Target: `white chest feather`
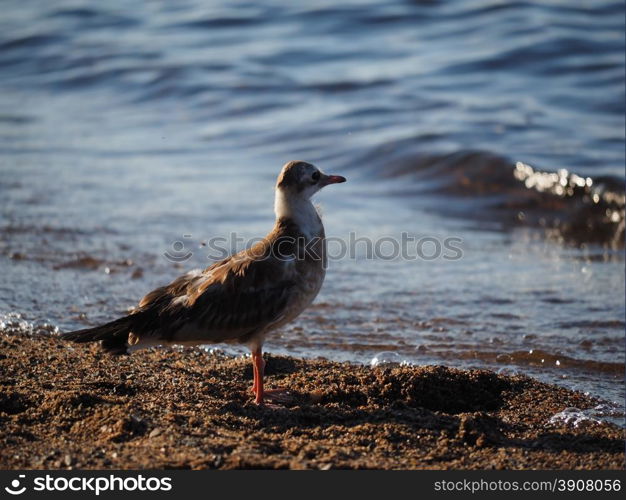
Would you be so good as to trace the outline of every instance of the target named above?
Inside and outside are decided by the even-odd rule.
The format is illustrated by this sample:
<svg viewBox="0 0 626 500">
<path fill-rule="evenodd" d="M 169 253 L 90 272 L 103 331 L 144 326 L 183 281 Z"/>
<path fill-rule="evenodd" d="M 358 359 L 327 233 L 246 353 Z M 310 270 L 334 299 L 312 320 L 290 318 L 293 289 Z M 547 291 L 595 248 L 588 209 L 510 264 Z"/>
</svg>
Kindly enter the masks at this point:
<svg viewBox="0 0 626 500">
<path fill-rule="evenodd" d="M 315 207 L 307 197 L 287 194 L 280 190 L 276 191 L 274 210 L 277 218 L 283 218 L 290 219 L 296 223 L 300 231 L 309 239 L 323 234 L 323 227 L 321 219 Z"/>
</svg>

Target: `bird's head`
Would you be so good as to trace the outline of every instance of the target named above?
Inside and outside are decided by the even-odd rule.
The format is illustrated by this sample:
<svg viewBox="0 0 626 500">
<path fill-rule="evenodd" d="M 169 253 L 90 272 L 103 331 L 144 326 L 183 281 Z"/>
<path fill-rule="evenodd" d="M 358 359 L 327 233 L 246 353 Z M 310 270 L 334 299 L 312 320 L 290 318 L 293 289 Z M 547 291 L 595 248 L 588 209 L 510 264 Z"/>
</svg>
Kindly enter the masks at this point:
<svg viewBox="0 0 626 500">
<path fill-rule="evenodd" d="M 324 173 L 312 164 L 302 161 L 289 161 L 282 169 L 278 177 L 276 187 L 277 190 L 290 197 L 294 196 L 308 199 L 323 187 L 331 184 L 342 183 L 346 181 L 344 177 L 336 175 L 328 175 Z"/>
</svg>

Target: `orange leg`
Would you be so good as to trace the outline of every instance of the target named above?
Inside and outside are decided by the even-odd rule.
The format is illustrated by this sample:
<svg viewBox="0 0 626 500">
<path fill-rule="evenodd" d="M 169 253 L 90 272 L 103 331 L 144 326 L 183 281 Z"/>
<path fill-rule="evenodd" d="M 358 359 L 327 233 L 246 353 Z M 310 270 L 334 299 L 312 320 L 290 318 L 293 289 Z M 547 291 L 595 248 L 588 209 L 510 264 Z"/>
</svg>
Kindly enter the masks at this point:
<svg viewBox="0 0 626 500">
<path fill-rule="evenodd" d="M 258 385 L 258 372 L 256 364 L 254 360 L 254 354 L 252 358 L 253 364 L 253 384 L 252 391 L 255 396 L 256 396 L 257 389 Z"/>
<path fill-rule="evenodd" d="M 255 395 L 255 404 L 263 404 L 264 400 L 264 385 L 263 381 L 264 373 L 264 369 L 265 363 L 263 359 L 261 349 L 257 349 L 252 352 L 253 372 L 254 378 L 253 387 L 253 391 Z"/>
<path fill-rule="evenodd" d="M 268 390 L 264 389 L 264 374 L 265 362 L 263 359 L 261 348 L 252 351 L 253 373 L 254 378 L 253 387 L 253 391 L 255 395 L 255 403 L 259 405 L 265 405 L 265 399 L 279 403 L 287 404 L 291 402 L 293 398 L 286 389 L 272 389 Z M 273 405 L 268 405 L 271 407 L 276 407 Z"/>
</svg>

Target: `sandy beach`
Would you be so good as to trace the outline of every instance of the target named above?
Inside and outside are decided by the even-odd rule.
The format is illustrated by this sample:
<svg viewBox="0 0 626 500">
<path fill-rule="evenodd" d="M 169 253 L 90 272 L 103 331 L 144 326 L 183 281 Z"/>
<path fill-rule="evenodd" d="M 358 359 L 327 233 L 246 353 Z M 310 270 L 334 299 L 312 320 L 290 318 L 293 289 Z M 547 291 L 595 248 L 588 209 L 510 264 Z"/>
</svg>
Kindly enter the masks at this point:
<svg viewBox="0 0 626 500">
<path fill-rule="evenodd" d="M 96 346 L 84 347 L 61 342 L 54 336 L 1 335 L 0 347 L 0 467 L 12 469 L 216 469 L 258 468 L 325 469 L 343 468 L 402 469 L 619 469 L 624 467 L 624 430 L 610 424 L 592 422 L 577 427 L 548 421 L 552 415 L 569 407 L 588 408 L 598 403 L 590 397 L 523 376 L 504 377 L 485 370 L 459 370 L 442 366 L 370 368 L 351 364 L 266 355 L 269 387 L 285 386 L 293 391 L 294 402 L 286 408 L 257 407 L 251 400 L 251 367 L 248 359 L 227 357 L 197 349 L 156 349 L 122 357 L 104 356 Z"/>
</svg>

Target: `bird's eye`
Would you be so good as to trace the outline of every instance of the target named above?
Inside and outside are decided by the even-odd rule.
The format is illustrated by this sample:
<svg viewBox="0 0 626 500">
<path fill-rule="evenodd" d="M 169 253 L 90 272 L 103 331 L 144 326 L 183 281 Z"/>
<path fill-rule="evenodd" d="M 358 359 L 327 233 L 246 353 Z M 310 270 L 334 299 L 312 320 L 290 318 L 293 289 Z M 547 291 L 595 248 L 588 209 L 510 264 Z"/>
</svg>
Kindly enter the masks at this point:
<svg viewBox="0 0 626 500">
<path fill-rule="evenodd" d="M 317 171 L 312 174 L 312 180 L 316 182 L 319 181 L 320 177 L 320 173 Z"/>
</svg>

